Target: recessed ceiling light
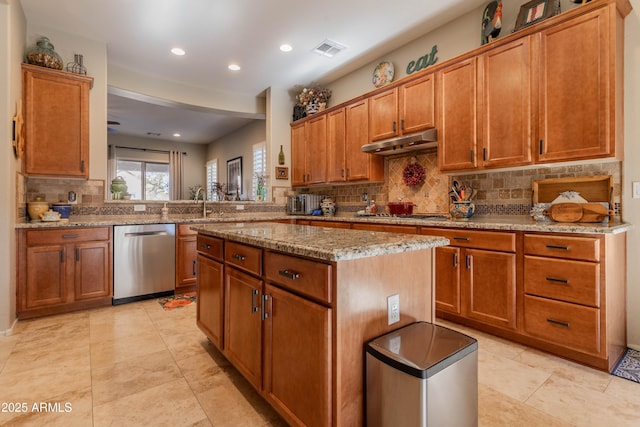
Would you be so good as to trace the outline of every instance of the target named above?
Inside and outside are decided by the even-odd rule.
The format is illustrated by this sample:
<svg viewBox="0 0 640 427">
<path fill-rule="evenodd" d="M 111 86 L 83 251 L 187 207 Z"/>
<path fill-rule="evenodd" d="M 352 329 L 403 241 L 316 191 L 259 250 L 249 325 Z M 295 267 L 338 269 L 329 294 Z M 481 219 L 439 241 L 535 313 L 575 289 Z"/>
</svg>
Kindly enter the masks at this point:
<svg viewBox="0 0 640 427">
<path fill-rule="evenodd" d="M 181 56 L 185 55 L 186 52 L 183 49 L 179 48 L 175 47 L 177 48 L 172 48 L 171 51 L 174 55 Z"/>
<path fill-rule="evenodd" d="M 290 52 L 292 50 L 292 46 L 288 44 L 283 44 L 280 46 L 280 50 L 283 52 Z"/>
<path fill-rule="evenodd" d="M 235 64 L 230 64 L 228 67 L 229 70 L 236 71 L 238 71 L 242 68 L 239 65 Z"/>
<path fill-rule="evenodd" d="M 174 133 L 173 136 L 176 137 L 181 137 L 181 134 L 179 133 Z"/>
</svg>

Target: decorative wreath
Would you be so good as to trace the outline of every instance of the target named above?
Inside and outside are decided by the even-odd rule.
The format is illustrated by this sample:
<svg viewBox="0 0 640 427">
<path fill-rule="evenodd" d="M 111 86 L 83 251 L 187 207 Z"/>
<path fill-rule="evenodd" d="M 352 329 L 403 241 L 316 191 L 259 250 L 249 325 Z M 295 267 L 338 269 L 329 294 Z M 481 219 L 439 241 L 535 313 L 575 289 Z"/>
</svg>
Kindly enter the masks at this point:
<svg viewBox="0 0 640 427">
<path fill-rule="evenodd" d="M 405 168 L 403 172 L 403 181 L 405 185 L 410 186 L 414 186 L 422 184 L 424 182 L 426 175 L 425 169 L 421 165 L 417 163 L 409 163 Z"/>
</svg>

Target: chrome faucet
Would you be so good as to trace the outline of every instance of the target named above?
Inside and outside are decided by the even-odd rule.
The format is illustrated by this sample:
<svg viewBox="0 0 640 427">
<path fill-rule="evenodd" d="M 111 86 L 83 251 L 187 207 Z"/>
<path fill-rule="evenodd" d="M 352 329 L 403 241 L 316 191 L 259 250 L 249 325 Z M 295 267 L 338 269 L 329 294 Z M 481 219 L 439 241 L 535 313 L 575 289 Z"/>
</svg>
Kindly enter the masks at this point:
<svg viewBox="0 0 640 427">
<path fill-rule="evenodd" d="M 196 190 L 196 192 L 194 198 L 195 203 L 197 204 L 198 202 L 200 193 L 202 192 L 203 198 L 203 218 L 206 218 L 208 213 L 206 206 L 207 198 L 207 193 L 205 188 L 201 186 Z"/>
</svg>

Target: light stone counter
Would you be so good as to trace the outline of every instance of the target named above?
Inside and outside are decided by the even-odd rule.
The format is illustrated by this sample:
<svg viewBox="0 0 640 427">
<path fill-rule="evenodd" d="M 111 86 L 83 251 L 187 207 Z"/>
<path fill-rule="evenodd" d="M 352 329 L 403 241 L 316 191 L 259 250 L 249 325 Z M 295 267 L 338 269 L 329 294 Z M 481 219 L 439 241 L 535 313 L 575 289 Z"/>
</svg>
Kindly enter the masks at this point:
<svg viewBox="0 0 640 427">
<path fill-rule="evenodd" d="M 468 220 L 402 218 L 404 217 L 378 217 L 372 216 L 362 217 L 349 213 L 332 217 L 316 216 L 287 215 L 283 213 L 258 212 L 254 213 L 211 215 L 207 218 L 188 216 L 170 216 L 169 221 L 161 221 L 160 216 L 148 215 L 118 216 L 72 216 L 69 222 L 46 222 L 20 223 L 16 224 L 15 228 L 41 228 L 101 226 L 164 223 L 188 224 L 215 223 L 225 223 L 243 221 L 255 221 L 302 220 L 371 223 L 453 228 L 513 231 L 602 234 L 615 234 L 625 232 L 632 228 L 631 224 L 618 221 L 611 224 L 606 222 L 598 223 L 562 223 L 550 221 L 536 222 L 529 215 L 506 216 L 475 216 Z"/>
<path fill-rule="evenodd" d="M 261 223 L 213 224 L 194 225 L 191 228 L 201 234 L 275 250 L 291 254 L 304 256 L 327 261 L 337 261 L 373 257 L 386 254 L 398 253 L 449 245 L 449 239 L 438 237 L 366 231 L 265 222 Z"/>
</svg>

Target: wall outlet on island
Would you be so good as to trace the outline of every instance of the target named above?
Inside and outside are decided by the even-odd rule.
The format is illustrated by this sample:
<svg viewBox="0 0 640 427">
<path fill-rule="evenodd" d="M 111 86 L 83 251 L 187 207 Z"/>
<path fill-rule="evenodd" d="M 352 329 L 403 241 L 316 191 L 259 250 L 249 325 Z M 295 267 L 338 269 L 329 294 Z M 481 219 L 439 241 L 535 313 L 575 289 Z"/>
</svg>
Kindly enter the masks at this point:
<svg viewBox="0 0 640 427">
<path fill-rule="evenodd" d="M 399 294 L 395 294 L 387 297 L 388 321 L 388 325 L 390 325 L 399 322 L 400 318 L 399 298 Z"/>
<path fill-rule="evenodd" d="M 142 204 L 135 204 L 134 207 L 134 212 L 142 212 L 146 211 L 146 205 Z"/>
<path fill-rule="evenodd" d="M 236 210 L 243 210 L 245 209 L 244 205 L 236 205 Z"/>
</svg>

